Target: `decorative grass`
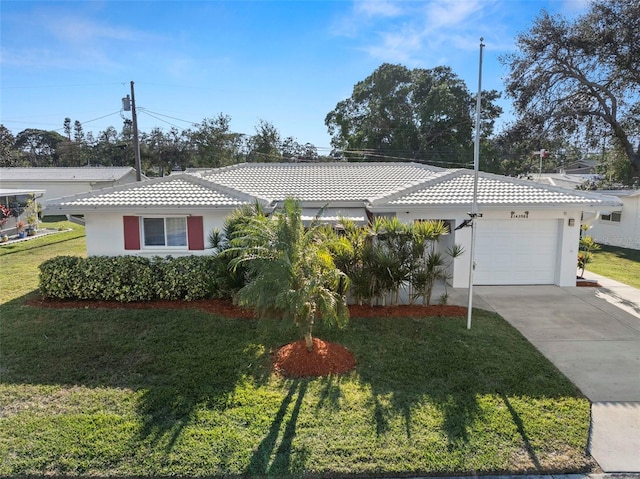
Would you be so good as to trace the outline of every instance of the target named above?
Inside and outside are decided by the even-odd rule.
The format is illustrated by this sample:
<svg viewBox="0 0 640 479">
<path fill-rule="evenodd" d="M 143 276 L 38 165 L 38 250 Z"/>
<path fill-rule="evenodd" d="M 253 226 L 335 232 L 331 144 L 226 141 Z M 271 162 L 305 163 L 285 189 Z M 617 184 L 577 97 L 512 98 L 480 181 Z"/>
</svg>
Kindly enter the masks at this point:
<svg viewBox="0 0 640 479">
<path fill-rule="evenodd" d="M 343 344 L 355 354 L 357 369 L 347 375 L 303 380 L 286 380 L 271 373 L 269 356 L 280 346 L 299 337 L 296 329 L 276 322 L 227 319 L 196 310 L 44 309 L 24 305 L 24 297 L 14 297 L 0 306 L 0 475 L 153 476 L 300 476 L 458 474 L 582 472 L 593 468 L 586 451 L 589 422 L 589 401 L 514 329 L 494 313 L 476 312 L 472 331 L 465 328 L 465 318 L 353 318 L 345 330 L 317 329 L 318 337 Z M 2 256 L 3 267 L 36 269 L 39 260 L 35 250 Z M 26 279 L 27 286 L 2 297 L 31 292 L 38 278 Z M 41 248 L 55 255 L 62 244 L 67 251 L 76 240 Z"/>
<path fill-rule="evenodd" d="M 640 250 L 636 250 L 611 246 L 601 245 L 601 249 L 597 251 L 593 252 L 593 259 L 587 266 L 587 270 L 592 272 L 640 289 Z"/>
</svg>

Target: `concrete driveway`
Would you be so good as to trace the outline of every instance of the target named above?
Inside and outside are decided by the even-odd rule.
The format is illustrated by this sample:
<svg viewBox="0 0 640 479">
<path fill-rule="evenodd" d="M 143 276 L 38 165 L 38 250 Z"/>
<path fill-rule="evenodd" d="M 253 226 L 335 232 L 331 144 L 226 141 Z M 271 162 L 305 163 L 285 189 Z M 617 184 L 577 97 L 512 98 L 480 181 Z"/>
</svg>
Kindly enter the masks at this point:
<svg viewBox="0 0 640 479">
<path fill-rule="evenodd" d="M 587 276 L 598 280 L 604 288 L 540 286 L 474 286 L 474 307 L 495 311 L 514 326 L 585 394 L 592 401 L 592 419 L 589 451 L 605 472 L 640 472 L 640 291 L 592 274 Z M 452 302 L 463 304 L 464 290 L 456 290 Z"/>
</svg>

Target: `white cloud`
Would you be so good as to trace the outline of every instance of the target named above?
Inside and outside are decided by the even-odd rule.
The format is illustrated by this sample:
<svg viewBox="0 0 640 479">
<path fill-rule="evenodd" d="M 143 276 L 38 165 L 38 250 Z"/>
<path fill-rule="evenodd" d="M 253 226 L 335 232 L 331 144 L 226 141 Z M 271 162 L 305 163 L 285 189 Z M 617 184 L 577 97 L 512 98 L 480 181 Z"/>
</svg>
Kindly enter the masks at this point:
<svg viewBox="0 0 640 479">
<path fill-rule="evenodd" d="M 161 49 L 165 39 L 158 35 L 125 27 L 113 26 L 101 19 L 94 19 L 91 14 L 83 15 L 77 12 L 68 12 L 45 7 L 41 9 L 35 9 L 26 14 L 12 15 L 11 24 L 13 29 L 20 30 L 29 41 L 3 44 L 2 63 L 7 64 L 33 67 L 42 70 L 49 68 L 92 70 L 103 72 L 121 69 L 127 61 L 125 56 L 136 51 L 134 47 L 145 48 L 151 46 L 152 50 Z"/>
<path fill-rule="evenodd" d="M 424 46 L 424 36 L 422 32 L 410 31 L 412 30 L 408 27 L 402 31 L 381 33 L 378 36 L 382 39 L 379 43 L 362 48 L 372 57 L 384 61 L 388 61 L 406 63 L 410 64 L 415 62 L 414 54 L 422 50 Z"/>
<path fill-rule="evenodd" d="M 579 15 L 587 11 L 591 3 L 591 0 L 564 0 L 562 7 L 561 12 L 569 16 Z"/>
<path fill-rule="evenodd" d="M 68 44 L 75 45 L 82 43 L 92 43 L 105 40 L 130 41 L 137 35 L 134 32 L 125 28 L 115 28 L 105 24 L 101 24 L 90 19 L 76 16 L 66 16 L 68 17 L 57 18 L 55 22 L 43 22 L 43 26 L 50 31 L 52 35 L 60 41 Z"/>
<path fill-rule="evenodd" d="M 409 66 L 447 62 L 447 57 L 459 50 L 468 51 L 477 50 L 482 32 L 494 34 L 492 46 L 510 44 L 504 38 L 500 38 L 500 27 L 487 22 L 486 17 L 490 12 L 494 12 L 499 6 L 499 0 L 433 0 L 426 2 L 394 1 L 396 2 L 368 0 L 354 3 L 354 12 L 366 12 L 367 36 L 361 35 L 361 44 L 359 48 L 377 60 L 403 63 Z M 345 35 L 356 39 L 360 38 L 358 26 L 366 22 L 362 18 L 358 21 L 354 16 L 345 19 L 343 25 L 352 25 Z"/>
<path fill-rule="evenodd" d="M 402 14 L 404 10 L 402 9 L 400 4 L 391 0 L 356 0 L 354 6 L 354 12 L 358 15 L 365 15 L 369 17 L 395 17 Z"/>
<path fill-rule="evenodd" d="M 443 28 L 456 26 L 469 21 L 471 16 L 492 2 L 482 2 L 469 0 L 465 1 L 447 0 L 449 1 L 431 2 L 427 5 L 426 13 L 427 19 L 427 26 L 430 28 Z"/>
</svg>

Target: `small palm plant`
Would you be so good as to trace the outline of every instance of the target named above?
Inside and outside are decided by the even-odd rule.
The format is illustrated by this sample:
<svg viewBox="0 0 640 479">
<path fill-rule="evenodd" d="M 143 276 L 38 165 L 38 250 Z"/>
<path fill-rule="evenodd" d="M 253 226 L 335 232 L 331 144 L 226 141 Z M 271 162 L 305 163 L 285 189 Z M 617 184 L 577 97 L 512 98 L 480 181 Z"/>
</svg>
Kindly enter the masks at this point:
<svg viewBox="0 0 640 479">
<path fill-rule="evenodd" d="M 437 280 L 448 280 L 447 268 L 450 264 L 450 260 L 462 255 L 464 251 L 460 245 L 454 244 L 444 254 L 436 250 L 437 243 L 441 236 L 449 234 L 449 227 L 443 221 L 427 221 L 416 223 L 413 227 L 413 238 L 416 255 L 416 260 L 411 279 L 411 284 L 415 291 L 411 301 L 422 295 L 423 305 L 430 305 L 432 293 Z"/>
<path fill-rule="evenodd" d="M 369 242 L 369 234 L 368 230 L 355 224 L 353 220 L 347 218 L 341 217 L 338 222 L 337 227 L 342 233 L 343 240 L 348 242 L 351 247 L 338 249 L 334 255 L 334 259 L 338 268 L 346 274 L 350 279 L 350 293 L 357 304 L 362 305 L 365 299 L 370 298 L 371 282 L 369 272 L 364 269 L 364 263 L 367 249 Z"/>
<path fill-rule="evenodd" d="M 585 270 L 588 263 L 592 262 L 593 256 L 593 252 L 600 250 L 600 245 L 595 242 L 591 236 L 582 236 L 579 241 L 578 263 L 578 267 L 580 270 L 579 278 L 583 279 Z"/>
<path fill-rule="evenodd" d="M 241 266 L 230 269 L 229 263 L 240 256 L 243 251 L 233 248 L 231 239 L 238 235 L 239 231 L 258 217 L 266 218 L 266 213 L 262 205 L 257 202 L 240 207 L 227 217 L 222 232 L 218 229 L 211 231 L 208 237 L 209 247 L 214 250 L 215 254 L 213 265 L 213 280 L 216 285 L 215 289 L 219 297 L 232 298 L 246 283 L 248 279 L 247 269 Z"/>
<path fill-rule="evenodd" d="M 348 277 L 334 265 L 332 250 L 348 248 L 348 243 L 330 232 L 331 230 L 317 224 L 305 228 L 302 221 L 300 204 L 294 200 L 286 199 L 283 210 L 275 213 L 272 217 L 256 216 L 239 228 L 232 240 L 233 250 L 239 254 L 229 265 L 235 269 L 242 265 L 247 268 L 249 281 L 237 294 L 237 301 L 241 306 L 252 307 L 260 318 L 273 317 L 292 321 L 302 330 L 308 352 L 313 350 L 313 326 L 318 319 L 341 326 L 348 320 L 348 310 L 345 296 L 349 281 Z"/>
</svg>

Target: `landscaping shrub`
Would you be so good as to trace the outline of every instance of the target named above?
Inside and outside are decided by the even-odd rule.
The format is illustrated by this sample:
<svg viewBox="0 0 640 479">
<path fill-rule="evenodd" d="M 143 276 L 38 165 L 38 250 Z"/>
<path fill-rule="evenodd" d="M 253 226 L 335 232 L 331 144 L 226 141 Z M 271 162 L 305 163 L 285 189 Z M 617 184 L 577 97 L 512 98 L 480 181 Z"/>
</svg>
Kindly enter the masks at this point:
<svg viewBox="0 0 640 479">
<path fill-rule="evenodd" d="M 216 289 L 212 274 L 214 267 L 214 256 L 185 256 L 176 258 L 170 257 L 163 258 L 157 257 L 153 259 L 152 266 L 155 276 L 154 288 L 157 299 L 176 300 L 184 300 L 189 301 L 211 297 Z"/>
<path fill-rule="evenodd" d="M 164 258 L 157 257 L 152 259 L 136 256 L 119 256 L 115 257 L 97 256 L 86 258 L 67 256 L 60 256 L 43 262 L 40 266 L 40 291 L 45 297 L 59 299 L 98 300 L 128 302 L 161 299 L 190 301 L 214 296 L 215 285 L 211 278 L 212 256 L 190 256 L 175 258 L 170 257 Z"/>
<path fill-rule="evenodd" d="M 83 272 L 84 259 L 76 256 L 60 256 L 47 260 L 40 264 L 40 271 L 39 284 L 40 290 L 46 297 L 61 299 L 76 299 L 81 298 L 84 293 L 83 282 L 84 275 Z"/>
</svg>

